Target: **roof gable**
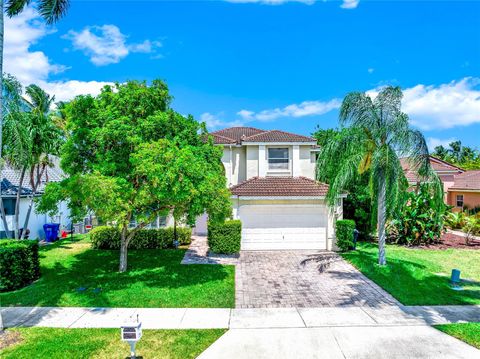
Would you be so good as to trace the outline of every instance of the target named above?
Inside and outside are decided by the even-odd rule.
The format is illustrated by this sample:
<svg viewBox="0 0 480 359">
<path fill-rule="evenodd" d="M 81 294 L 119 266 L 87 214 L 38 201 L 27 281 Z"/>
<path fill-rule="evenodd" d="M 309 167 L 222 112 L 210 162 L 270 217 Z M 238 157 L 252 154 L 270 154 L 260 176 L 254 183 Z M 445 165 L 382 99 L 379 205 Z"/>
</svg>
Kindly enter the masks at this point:
<svg viewBox="0 0 480 359">
<path fill-rule="evenodd" d="M 277 142 L 317 142 L 314 138 L 278 130 L 262 130 L 250 127 L 233 127 L 209 133 L 213 136 L 215 144 L 234 144 L 264 142 L 270 143 Z"/>
</svg>

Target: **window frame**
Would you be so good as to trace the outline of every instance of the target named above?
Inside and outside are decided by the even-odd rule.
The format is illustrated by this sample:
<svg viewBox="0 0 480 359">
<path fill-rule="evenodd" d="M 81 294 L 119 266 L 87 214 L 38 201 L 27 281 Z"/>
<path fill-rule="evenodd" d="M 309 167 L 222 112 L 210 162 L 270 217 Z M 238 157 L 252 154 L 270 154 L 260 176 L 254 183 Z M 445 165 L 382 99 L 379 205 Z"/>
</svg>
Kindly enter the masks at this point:
<svg viewBox="0 0 480 359">
<path fill-rule="evenodd" d="M 456 207 L 459 208 L 463 208 L 464 204 L 464 195 L 462 194 L 457 194 L 456 197 Z M 459 205 L 459 202 L 461 202 L 461 205 Z M 462 197 L 461 198 L 461 199 L 458 198 Z"/>
<path fill-rule="evenodd" d="M 270 172 L 281 172 L 290 171 L 291 164 L 290 147 L 286 146 L 270 146 L 272 147 L 267 147 L 267 170 Z M 274 157 L 270 157 L 270 150 L 276 150 L 274 149 L 280 150 L 278 149 L 286 150 L 287 157 L 286 158 Z M 270 165 L 271 165 L 270 160 L 286 160 L 285 162 L 287 166 L 285 167 L 287 168 L 271 168 Z M 278 163 L 276 164 L 281 163 L 283 162 L 277 162 Z"/>
</svg>

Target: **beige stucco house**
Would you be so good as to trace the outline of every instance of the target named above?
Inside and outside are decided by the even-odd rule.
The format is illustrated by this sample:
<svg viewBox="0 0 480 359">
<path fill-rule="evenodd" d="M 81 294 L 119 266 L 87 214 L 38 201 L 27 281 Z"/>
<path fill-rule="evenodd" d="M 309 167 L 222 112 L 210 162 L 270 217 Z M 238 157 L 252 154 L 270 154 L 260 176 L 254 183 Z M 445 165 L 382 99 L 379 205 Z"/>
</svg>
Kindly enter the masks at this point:
<svg viewBox="0 0 480 359">
<path fill-rule="evenodd" d="M 461 211 L 465 208 L 472 209 L 480 206 L 480 170 L 465 170 L 455 165 L 432 156 L 430 156 L 430 164 L 443 183 L 445 203 L 454 207 L 453 211 Z M 407 160 L 402 160 L 402 165 L 409 183 L 413 186 L 420 182 L 415 170 L 409 168 Z"/>
<path fill-rule="evenodd" d="M 267 131 L 249 127 L 233 127 L 211 133 L 215 144 L 223 147 L 223 155 L 222 159 L 228 184 L 232 194 L 233 217 L 242 221 L 242 250 L 311 249 L 334 249 L 335 234 L 334 229 L 335 220 L 342 217 L 342 198 L 339 198 L 338 206 L 330 211 L 325 202 L 328 185 L 315 181 L 315 164 L 316 140 L 310 137 L 274 130 Z M 196 232 L 205 227 L 204 217 L 197 222 Z"/>
</svg>

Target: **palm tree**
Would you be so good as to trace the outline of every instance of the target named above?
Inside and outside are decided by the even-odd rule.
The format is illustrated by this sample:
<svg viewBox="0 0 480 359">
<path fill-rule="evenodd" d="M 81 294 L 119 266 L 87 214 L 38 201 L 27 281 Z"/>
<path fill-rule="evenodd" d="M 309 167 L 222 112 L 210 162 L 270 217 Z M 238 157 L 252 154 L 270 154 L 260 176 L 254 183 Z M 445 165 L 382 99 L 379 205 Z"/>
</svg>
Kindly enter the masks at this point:
<svg viewBox="0 0 480 359">
<path fill-rule="evenodd" d="M 56 22 L 66 14 L 69 6 L 69 0 L 39 0 L 37 9 L 41 17 L 45 20 L 47 24 L 52 24 Z M 3 166 L 3 159 L 2 154 L 3 142 L 3 61 L 4 39 L 4 4 L 3 0 L 0 0 L 0 173 Z M 22 12 L 27 5 L 32 2 L 30 0 L 6 0 L 6 11 L 8 16 L 11 17 L 15 16 Z M 1 215 L 6 224 L 5 213 L 3 205 L 3 198 L 0 190 L 0 202 L 2 202 L 0 206 Z M 0 310 L 0 332 L 3 331 L 3 322 Z"/>
<path fill-rule="evenodd" d="M 327 201 L 333 207 L 338 197 L 355 179 L 358 174 L 368 173 L 372 199 L 377 209 L 377 217 L 379 252 L 379 265 L 386 265 L 385 242 L 386 235 L 385 228 L 386 221 L 403 204 L 402 197 L 409 186 L 399 159 L 404 158 L 409 164 L 411 168 L 416 169 L 422 181 L 432 182 L 436 203 L 442 203 L 442 189 L 440 181 L 430 166 L 428 148 L 424 137 L 421 132 L 410 127 L 408 116 L 401 112 L 402 93 L 400 87 L 386 87 L 373 99 L 365 93 L 354 92 L 347 95 L 341 106 L 339 120 L 341 128 L 338 134 L 330 139 L 320 151 L 317 167 L 318 178 L 325 180 L 323 173 L 327 174 L 329 185 Z"/>
<path fill-rule="evenodd" d="M 51 96 L 37 85 L 31 85 L 26 88 L 26 94 L 29 96 L 31 109 L 28 115 L 29 121 L 27 125 L 29 138 L 30 142 L 34 144 L 31 148 L 28 156 L 29 160 L 29 179 L 32 192 L 23 228 L 27 229 L 34 202 L 34 198 L 40 185 L 45 178 L 48 182 L 48 169 L 52 164 L 49 155 L 53 155 L 58 154 L 58 150 L 61 144 L 62 135 L 62 131 L 55 125 L 52 114 L 50 113 L 51 107 L 54 102 L 54 96 Z M 27 232 L 23 230 L 21 240 Z"/>
<path fill-rule="evenodd" d="M 4 13 L 6 9 L 7 16 L 13 17 L 21 13 L 31 2 L 31 0 L 7 0 L 5 10 L 3 1 L 0 1 L 0 89 L 3 89 L 3 65 L 4 31 Z M 68 0 L 39 0 L 37 3 L 37 10 L 40 16 L 45 20 L 47 24 L 52 24 L 56 22 L 65 15 L 68 9 L 70 1 Z M 2 153 L 2 147 L 3 109 L 0 105 L 0 158 Z M 0 104 L 3 104 L 3 91 L 0 91 Z"/>
</svg>

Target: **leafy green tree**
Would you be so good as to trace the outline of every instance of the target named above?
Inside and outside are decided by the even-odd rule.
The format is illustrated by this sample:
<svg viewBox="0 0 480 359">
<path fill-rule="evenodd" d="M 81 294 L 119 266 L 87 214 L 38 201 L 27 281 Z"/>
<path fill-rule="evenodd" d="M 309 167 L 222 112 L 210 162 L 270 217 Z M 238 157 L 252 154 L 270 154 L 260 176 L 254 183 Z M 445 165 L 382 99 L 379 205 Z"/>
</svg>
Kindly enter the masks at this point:
<svg viewBox="0 0 480 359">
<path fill-rule="evenodd" d="M 164 82 L 156 79 L 149 87 L 146 83 L 132 81 L 125 84 L 117 84 L 114 88 L 106 86 L 97 97 L 79 96 L 65 107 L 67 139 L 61 151 L 61 167 L 70 176 L 62 182 L 49 184 L 39 203 L 39 211 L 55 211 L 57 203 L 62 200 L 67 200 L 73 216 L 82 217 L 89 209 L 105 221 L 118 225 L 121 232 L 121 242 L 119 272 L 127 271 L 127 247 L 134 234 L 161 214 L 174 213 L 176 218 L 183 217 L 191 224 L 198 215 L 207 212 L 212 220 L 222 220 L 231 214 L 230 197 L 221 161 L 222 151 L 213 145 L 212 139 L 207 139 L 205 125 L 199 123 L 191 116 L 184 117 L 170 108 L 171 97 Z M 133 219 L 136 223 L 135 228 L 129 230 L 129 225 Z"/>
<path fill-rule="evenodd" d="M 375 224 L 374 211 L 369 185 L 369 171 L 362 174 L 356 173 L 354 178 L 344 189 L 347 195 L 343 202 L 343 218 L 347 219 L 351 219 L 355 221 L 356 228 L 359 232 L 359 239 L 364 240 L 368 240 L 374 229 Z M 316 140 L 320 148 L 324 147 L 331 139 L 339 135 L 339 129 L 324 129 L 317 127 L 316 131 L 312 135 Z M 329 183 L 333 180 L 336 175 L 336 163 L 332 162 L 330 169 L 326 168 L 318 168 L 317 173 L 317 179 L 322 182 Z"/>
<path fill-rule="evenodd" d="M 317 171 L 321 172 L 325 167 L 331 171 L 327 201 L 330 205 L 334 205 L 339 195 L 356 179 L 357 175 L 369 172 L 369 185 L 372 197 L 377 208 L 377 218 L 379 253 L 378 261 L 380 265 L 386 265 L 385 244 L 385 226 L 387 219 L 403 205 L 404 195 L 408 185 L 399 158 L 404 157 L 410 163 L 410 167 L 416 169 L 421 179 L 433 182 L 435 191 L 434 198 L 437 205 L 443 204 L 443 191 L 440 181 L 430 166 L 428 149 L 424 137 L 420 131 L 410 128 L 407 114 L 401 113 L 401 105 L 402 93 L 399 87 L 386 87 L 373 99 L 364 93 L 356 92 L 348 94 L 342 102 L 339 119 L 341 128 L 338 135 L 331 138 L 321 150 L 317 163 Z"/>
<path fill-rule="evenodd" d="M 432 154 L 434 156 L 438 158 L 454 164 L 458 166 L 467 170 L 480 169 L 480 151 L 471 147 L 462 145 L 461 141 L 454 141 L 449 144 L 448 149 L 443 146 L 437 146 Z"/>
</svg>

